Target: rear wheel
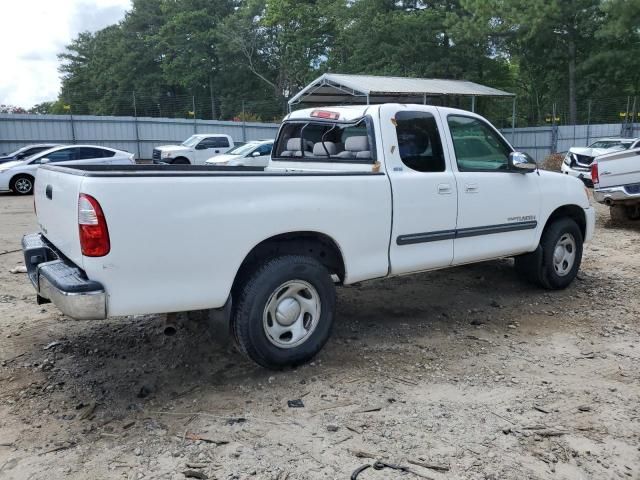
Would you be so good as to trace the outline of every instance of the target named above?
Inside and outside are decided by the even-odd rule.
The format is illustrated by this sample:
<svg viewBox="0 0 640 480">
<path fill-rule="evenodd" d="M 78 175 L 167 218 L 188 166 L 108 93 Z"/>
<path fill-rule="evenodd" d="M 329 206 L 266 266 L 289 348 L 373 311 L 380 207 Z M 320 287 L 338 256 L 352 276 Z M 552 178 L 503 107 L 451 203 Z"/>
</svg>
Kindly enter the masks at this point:
<svg viewBox="0 0 640 480">
<path fill-rule="evenodd" d="M 15 193 L 21 195 L 29 195 L 33 193 L 34 180 L 32 176 L 26 175 L 18 175 L 12 179 L 10 185 L 10 189 Z"/>
<path fill-rule="evenodd" d="M 243 284 L 236 288 L 232 326 L 233 332 L 240 349 L 245 355 L 263 367 L 274 369 L 297 365 L 308 361 L 319 352 L 329 337 L 333 323 L 335 304 L 335 288 L 329 273 L 323 265 L 314 258 L 295 255 L 287 255 L 265 261 L 245 277 Z"/>
<path fill-rule="evenodd" d="M 179 157 L 175 159 L 171 162 L 171 163 L 175 165 L 184 165 L 192 163 L 186 158 L 184 157 Z"/>
<path fill-rule="evenodd" d="M 545 228 L 539 247 L 535 252 L 517 257 L 515 261 L 516 270 L 525 279 L 549 289 L 564 289 L 574 280 L 580 267 L 583 249 L 583 239 L 581 231 L 575 221 L 569 218 L 562 218 L 555 221 Z"/>
</svg>

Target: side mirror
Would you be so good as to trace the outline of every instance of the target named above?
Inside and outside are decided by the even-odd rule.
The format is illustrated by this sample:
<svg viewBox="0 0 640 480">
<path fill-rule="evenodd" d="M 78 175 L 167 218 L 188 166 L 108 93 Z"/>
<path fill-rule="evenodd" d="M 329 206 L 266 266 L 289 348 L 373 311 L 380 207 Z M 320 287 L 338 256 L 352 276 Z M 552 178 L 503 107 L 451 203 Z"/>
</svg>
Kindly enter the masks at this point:
<svg viewBox="0 0 640 480">
<path fill-rule="evenodd" d="M 210 147 L 206 144 L 201 143 L 197 145 L 196 145 L 195 149 L 198 150 L 203 150 L 211 148 L 213 148 L 214 147 Z"/>
<path fill-rule="evenodd" d="M 528 154 L 523 152 L 513 152 L 509 154 L 509 163 L 510 169 L 522 173 L 526 173 L 534 171 L 538 168 L 536 161 Z"/>
<path fill-rule="evenodd" d="M 257 157 L 261 156 L 260 152 L 259 151 L 255 151 L 250 155 L 253 157 Z"/>
<path fill-rule="evenodd" d="M 46 158 L 42 158 L 41 160 L 40 158 L 40 164 L 46 164 L 50 162 L 50 159 Z"/>
</svg>

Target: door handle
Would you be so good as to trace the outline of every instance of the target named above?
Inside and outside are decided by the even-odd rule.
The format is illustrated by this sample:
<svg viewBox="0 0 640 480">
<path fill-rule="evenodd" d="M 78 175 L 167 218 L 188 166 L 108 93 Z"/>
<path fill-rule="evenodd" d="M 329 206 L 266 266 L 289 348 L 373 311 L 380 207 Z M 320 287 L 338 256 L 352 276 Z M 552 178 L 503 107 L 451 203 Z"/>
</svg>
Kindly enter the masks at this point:
<svg viewBox="0 0 640 480">
<path fill-rule="evenodd" d="M 449 184 L 438 184 L 437 188 L 438 194 L 445 195 L 447 194 L 451 194 L 451 185 Z"/>
<path fill-rule="evenodd" d="M 465 192 L 468 193 L 477 193 L 478 191 L 478 185 L 474 183 L 472 184 L 466 184 L 465 187 Z"/>
</svg>

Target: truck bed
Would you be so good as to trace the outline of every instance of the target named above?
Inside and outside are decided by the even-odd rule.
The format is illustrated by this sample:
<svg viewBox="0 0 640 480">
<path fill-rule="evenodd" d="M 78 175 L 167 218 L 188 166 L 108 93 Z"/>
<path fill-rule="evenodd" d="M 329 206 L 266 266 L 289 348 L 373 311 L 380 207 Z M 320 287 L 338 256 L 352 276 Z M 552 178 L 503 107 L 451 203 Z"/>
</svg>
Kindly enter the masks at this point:
<svg viewBox="0 0 640 480">
<path fill-rule="evenodd" d="M 384 175 L 384 172 L 374 172 L 369 170 L 355 171 L 334 171 L 330 170 L 316 171 L 306 171 L 284 170 L 270 171 L 264 167 L 191 165 L 153 164 L 145 165 L 138 164 L 134 165 L 83 165 L 61 166 L 46 165 L 39 168 L 58 171 L 73 175 L 88 177 L 156 177 L 167 176 L 190 177 L 223 176 L 243 176 L 260 174 L 266 176 L 325 176 Z"/>
<path fill-rule="evenodd" d="M 112 165 L 63 167 L 46 165 L 40 168 L 36 179 L 35 199 L 41 234 L 63 254 L 86 273 L 86 277 L 103 285 L 108 295 L 107 304 L 109 315 L 169 312 L 221 307 L 225 304 L 238 269 L 251 250 L 267 239 L 294 232 L 319 232 L 335 241 L 345 260 L 345 284 L 387 275 L 389 269 L 388 256 L 392 214 L 391 188 L 385 173 L 360 172 L 270 172 L 260 168 L 177 165 Z M 98 201 L 104 213 L 110 239 L 111 251 L 104 257 L 84 257 L 80 250 L 78 230 L 78 198 L 81 193 L 89 195 Z"/>
</svg>

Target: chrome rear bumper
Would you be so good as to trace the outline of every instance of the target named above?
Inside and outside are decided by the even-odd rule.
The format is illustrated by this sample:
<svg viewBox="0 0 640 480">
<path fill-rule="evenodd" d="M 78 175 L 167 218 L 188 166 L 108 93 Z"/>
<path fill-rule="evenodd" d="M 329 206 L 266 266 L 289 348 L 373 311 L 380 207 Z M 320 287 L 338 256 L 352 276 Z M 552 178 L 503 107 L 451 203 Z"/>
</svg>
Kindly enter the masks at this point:
<svg viewBox="0 0 640 480">
<path fill-rule="evenodd" d="M 52 302 L 66 315 L 77 320 L 103 319 L 107 317 L 106 304 L 106 292 L 100 283 L 87 279 L 83 271 L 62 255 L 40 234 L 31 234 L 23 237 L 22 245 L 28 276 L 38 295 L 38 304 Z"/>
<path fill-rule="evenodd" d="M 640 193 L 633 193 L 624 186 L 617 186 L 600 189 L 596 187 L 594 190 L 594 197 L 596 201 L 609 205 L 613 203 L 623 203 L 626 201 L 636 201 L 640 200 Z"/>
</svg>

